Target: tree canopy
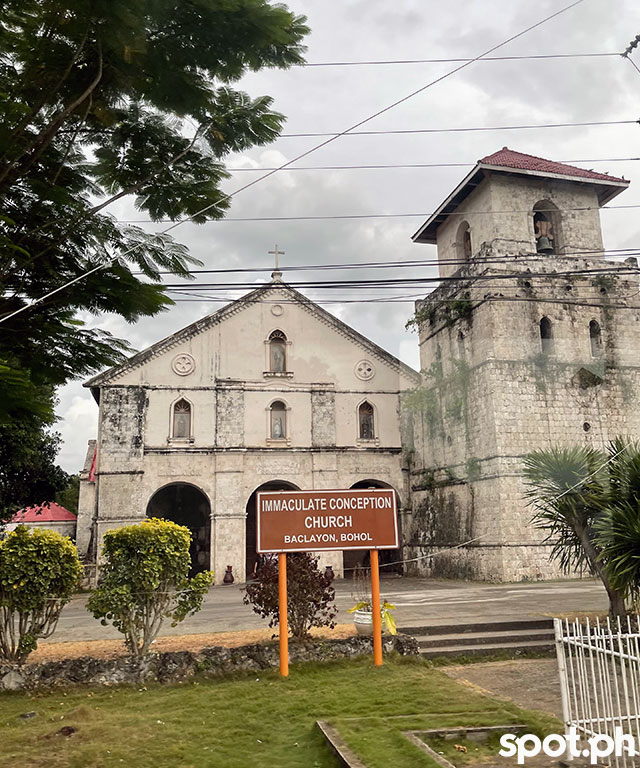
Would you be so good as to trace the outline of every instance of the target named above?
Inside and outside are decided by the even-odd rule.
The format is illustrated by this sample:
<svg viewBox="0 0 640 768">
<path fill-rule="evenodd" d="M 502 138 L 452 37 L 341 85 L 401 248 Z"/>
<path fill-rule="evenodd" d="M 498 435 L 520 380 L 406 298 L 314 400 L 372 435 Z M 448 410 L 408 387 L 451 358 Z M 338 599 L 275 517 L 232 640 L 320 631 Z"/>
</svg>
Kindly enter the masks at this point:
<svg viewBox="0 0 640 768">
<path fill-rule="evenodd" d="M 52 387 L 120 361 L 129 350 L 127 342 L 81 322 L 88 314 L 115 313 L 130 321 L 159 312 L 172 303 L 161 287 L 161 270 L 186 278 L 195 261 L 177 241 L 118 221 L 105 208 L 115 200 L 132 195 L 136 207 L 153 221 L 190 215 L 199 223 L 222 217 L 229 204 L 219 187 L 227 175 L 222 161 L 228 153 L 271 142 L 279 133 L 285 117 L 273 110 L 270 96 L 251 97 L 230 85 L 246 72 L 267 67 L 287 67 L 302 61 L 305 20 L 282 5 L 259 0 L 0 0 L 0 319 L 99 266 L 106 266 L 0 325 L 0 425 L 15 418 L 16 402 L 34 412 L 50 411 L 48 397 L 40 398 L 41 387 Z"/>
</svg>

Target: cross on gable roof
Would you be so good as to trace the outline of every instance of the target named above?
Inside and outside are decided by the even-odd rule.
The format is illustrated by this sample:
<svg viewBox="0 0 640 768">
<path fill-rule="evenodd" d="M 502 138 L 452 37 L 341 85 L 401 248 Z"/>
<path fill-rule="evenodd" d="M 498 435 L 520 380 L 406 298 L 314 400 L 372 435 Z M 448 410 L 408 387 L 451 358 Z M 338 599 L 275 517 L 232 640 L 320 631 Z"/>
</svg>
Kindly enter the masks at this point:
<svg viewBox="0 0 640 768">
<path fill-rule="evenodd" d="M 624 179 L 580 168 L 512 150 L 505 146 L 502 149 L 481 159 L 472 170 L 412 237 L 413 241 L 433 244 L 437 244 L 436 233 L 438 228 L 489 173 L 502 173 L 529 176 L 546 177 L 595 185 L 600 206 L 604 205 L 622 191 L 627 188 L 630 182 Z"/>
</svg>

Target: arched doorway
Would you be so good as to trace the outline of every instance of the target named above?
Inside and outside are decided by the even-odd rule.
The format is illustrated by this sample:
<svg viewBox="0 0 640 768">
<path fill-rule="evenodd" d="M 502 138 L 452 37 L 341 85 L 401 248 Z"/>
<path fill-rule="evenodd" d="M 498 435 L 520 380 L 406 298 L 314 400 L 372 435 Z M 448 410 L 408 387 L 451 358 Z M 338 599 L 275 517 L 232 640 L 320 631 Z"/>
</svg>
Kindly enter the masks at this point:
<svg viewBox="0 0 640 768">
<path fill-rule="evenodd" d="M 190 547 L 191 565 L 190 576 L 210 568 L 210 551 L 211 529 L 210 504 L 204 493 L 194 486 L 184 483 L 173 483 L 158 490 L 152 497 L 147 505 L 146 516 L 166 519 L 188 528 L 191 533 L 191 543 Z"/>
<path fill-rule="evenodd" d="M 301 490 L 295 485 L 285 481 L 270 481 L 260 486 L 254 490 L 249 499 L 246 506 L 246 520 L 245 531 L 246 553 L 246 579 L 249 580 L 252 576 L 257 559 L 256 543 L 257 529 L 256 507 L 257 493 L 261 491 L 270 491 Z"/>
<path fill-rule="evenodd" d="M 343 555 L 344 578 L 352 578 L 356 566 L 368 568 L 370 564 L 370 555 L 368 550 L 344 550 Z M 391 550 L 379 550 L 379 561 L 380 567 L 389 563 L 395 564 L 384 568 L 381 572 L 384 576 L 393 573 L 403 575 L 402 561 L 402 548 Z M 386 488 L 394 489 L 389 484 L 382 481 L 367 479 L 354 483 L 350 488 L 355 489 Z M 399 512 L 401 506 L 400 497 L 396 491 L 396 503 L 398 511 L 398 540 L 402 543 L 401 520 Z"/>
</svg>

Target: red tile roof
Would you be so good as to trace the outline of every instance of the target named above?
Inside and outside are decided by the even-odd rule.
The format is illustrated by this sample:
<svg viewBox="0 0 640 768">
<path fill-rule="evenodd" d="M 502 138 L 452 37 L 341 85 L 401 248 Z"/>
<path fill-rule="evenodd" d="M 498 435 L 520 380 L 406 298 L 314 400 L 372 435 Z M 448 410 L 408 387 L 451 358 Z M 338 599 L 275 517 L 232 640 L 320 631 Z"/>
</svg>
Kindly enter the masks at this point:
<svg viewBox="0 0 640 768">
<path fill-rule="evenodd" d="M 568 176 L 573 176 L 583 179 L 590 179 L 614 182 L 626 182 L 626 180 L 605 174 L 579 168 L 511 150 L 504 146 L 502 149 L 481 159 L 479 163 L 511 168 L 518 170 L 535 171 L 547 174 L 556 174 Z"/>
<path fill-rule="evenodd" d="M 70 511 L 54 502 L 51 502 L 49 506 L 35 506 L 26 508 L 16 513 L 10 522 L 15 523 L 32 523 L 77 521 L 77 517 Z"/>
</svg>

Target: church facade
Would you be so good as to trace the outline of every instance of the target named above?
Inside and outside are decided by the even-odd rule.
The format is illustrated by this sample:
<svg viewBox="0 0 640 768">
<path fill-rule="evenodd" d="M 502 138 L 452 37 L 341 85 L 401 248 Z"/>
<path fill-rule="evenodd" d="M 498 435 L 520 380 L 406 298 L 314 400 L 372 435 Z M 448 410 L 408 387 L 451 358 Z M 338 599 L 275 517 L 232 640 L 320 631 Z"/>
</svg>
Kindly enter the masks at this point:
<svg viewBox="0 0 640 768">
<path fill-rule="evenodd" d="M 197 569 L 213 568 L 219 583 L 230 564 L 236 580 L 243 581 L 255 566 L 255 497 L 258 490 L 384 487 L 396 490 L 399 510 L 410 510 L 407 466 L 404 461 L 401 436 L 400 393 L 418 384 L 419 374 L 281 281 L 281 273 L 274 272 L 272 282 L 163 340 L 87 383 L 100 406 L 97 445 L 91 445 L 81 481 L 77 544 L 81 555 L 95 559 L 104 531 L 152 516 L 166 517 L 189 527 L 192 532 L 192 561 Z M 324 553 L 321 565 L 331 565 L 337 576 L 358 563 L 364 552 Z"/>
<path fill-rule="evenodd" d="M 522 477 L 523 458 L 531 450 L 584 443 L 602 448 L 618 434 L 640 438 L 640 321 L 637 260 L 604 261 L 599 209 L 627 187 L 628 181 L 504 149 L 482 159 L 417 232 L 413 241 L 437 245 L 441 285 L 416 306 L 421 375 L 285 284 L 276 270 L 271 282 L 87 382 L 100 406 L 98 440 L 91 442 L 81 480 L 77 541 L 80 554 L 95 560 L 105 530 L 157 515 L 187 525 L 193 532 L 192 559 L 196 568 L 214 568 L 219 583 L 228 565 L 240 582 L 250 575 L 255 564 L 255 495 L 258 490 L 388 487 L 397 492 L 402 550 L 386 558 L 406 561 L 404 573 L 515 582 L 558 576 L 539 531 L 533 529 Z M 363 552 L 324 553 L 320 561 L 340 576 L 356 565 Z"/>
</svg>

